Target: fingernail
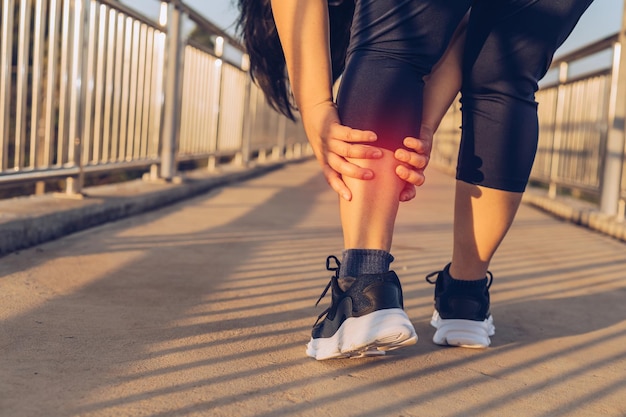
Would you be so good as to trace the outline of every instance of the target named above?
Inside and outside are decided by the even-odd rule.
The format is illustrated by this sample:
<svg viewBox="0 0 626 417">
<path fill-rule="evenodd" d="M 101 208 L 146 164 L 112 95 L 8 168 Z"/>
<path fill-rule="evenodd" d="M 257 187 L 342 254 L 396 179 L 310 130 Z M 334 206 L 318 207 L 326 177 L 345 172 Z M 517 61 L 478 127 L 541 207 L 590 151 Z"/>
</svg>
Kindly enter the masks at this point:
<svg viewBox="0 0 626 417">
<path fill-rule="evenodd" d="M 346 193 L 345 193 L 343 195 L 342 193 L 342 197 L 347 201 L 350 201 L 350 194 Z"/>
<path fill-rule="evenodd" d="M 377 136 L 375 134 L 371 134 L 368 136 L 368 140 L 374 141 L 377 140 Z"/>
<path fill-rule="evenodd" d="M 373 152 L 372 156 L 375 158 L 379 158 L 383 156 L 382 151 L 378 150 L 377 150 Z"/>
<path fill-rule="evenodd" d="M 365 174 L 364 172 L 363 179 L 368 180 L 374 179 L 373 178 L 374 176 L 372 172 L 366 172 Z"/>
</svg>

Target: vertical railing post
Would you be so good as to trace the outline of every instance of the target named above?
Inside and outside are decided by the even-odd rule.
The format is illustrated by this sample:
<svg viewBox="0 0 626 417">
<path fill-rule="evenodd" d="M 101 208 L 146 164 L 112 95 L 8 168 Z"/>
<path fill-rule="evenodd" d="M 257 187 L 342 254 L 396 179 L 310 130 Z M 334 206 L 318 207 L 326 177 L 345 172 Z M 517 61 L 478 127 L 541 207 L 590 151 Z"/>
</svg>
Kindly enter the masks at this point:
<svg viewBox="0 0 626 417">
<path fill-rule="evenodd" d="M 69 110 L 69 117 L 68 136 L 69 140 L 68 151 L 68 159 L 73 166 L 78 168 L 78 174 L 66 178 L 65 197 L 76 198 L 81 198 L 84 181 L 84 176 L 82 160 L 83 132 L 82 128 L 84 121 L 85 94 L 87 86 L 84 69 L 84 50 L 83 37 L 86 6 L 88 0 L 73 0 L 71 5 L 72 9 L 72 16 L 70 75 Z"/>
<path fill-rule="evenodd" d="M 252 83 L 251 78 L 247 75 L 246 80 L 244 106 L 244 125 L 242 133 L 243 136 L 242 141 L 242 158 L 241 162 L 243 166 L 247 166 L 249 164 L 252 150 L 251 151 L 252 128 L 255 117 L 255 110 L 252 103 Z M 247 74 L 250 69 L 250 63 L 248 54 L 244 54 L 242 58 L 241 69 Z"/>
<path fill-rule="evenodd" d="M 553 141 L 551 160 L 549 189 L 548 194 L 550 198 L 556 198 L 558 190 L 557 180 L 559 173 L 560 158 L 562 150 L 561 145 L 563 131 L 565 112 L 565 88 L 566 88 L 565 84 L 568 79 L 568 72 L 569 66 L 567 62 L 562 62 L 559 67 L 559 84 L 557 88 L 556 108 L 555 113 Z"/>
<path fill-rule="evenodd" d="M 277 141 L 273 149 L 272 155 L 272 159 L 276 160 L 280 160 L 288 156 L 288 157 L 292 156 L 290 154 L 286 154 L 286 128 L 287 118 L 281 115 L 275 117 L 278 117 L 276 137 Z"/>
<path fill-rule="evenodd" d="M 604 161 L 604 169 L 602 182 L 600 208 L 603 213 L 612 216 L 619 214 L 622 172 L 624 161 L 624 149 L 626 114 L 626 52 L 624 48 L 626 44 L 626 8 L 623 15 L 622 26 L 616 44 L 614 45 L 613 68 L 608 117 L 608 129 Z"/>
<path fill-rule="evenodd" d="M 1 6 L 3 11 L 0 24 L 1 31 L 0 36 L 0 172 L 6 170 L 8 166 L 10 126 L 10 101 L 12 94 L 12 72 L 14 15 L 14 0 L 3 0 Z"/>
<path fill-rule="evenodd" d="M 44 126 L 42 125 L 41 115 L 45 101 L 44 88 L 44 74 L 43 70 L 44 64 L 45 36 L 44 25 L 47 9 L 48 1 L 40 0 L 36 0 L 35 6 L 33 52 L 32 75 L 32 90 L 30 132 L 30 167 L 37 168 L 48 165 L 42 163 L 44 156 Z M 43 182 L 39 182 L 38 187 L 44 187 Z"/>
<path fill-rule="evenodd" d="M 31 25 L 32 1 L 26 1 L 22 0 L 19 5 L 18 43 L 16 101 L 15 132 L 14 165 L 14 169 L 23 169 L 25 162 L 25 155 L 27 136 L 27 116 L 29 81 L 29 74 L 31 43 Z"/>
<path fill-rule="evenodd" d="M 215 65 L 211 82 L 211 88 L 215 91 L 214 100 L 210 105 L 212 112 L 212 127 L 211 131 L 207 133 L 211 141 L 209 145 L 210 154 L 208 159 L 207 168 L 208 172 L 213 172 L 217 170 L 218 166 L 219 143 L 220 125 L 221 98 L 222 82 L 222 61 L 216 53 L 217 58 L 214 63 Z"/>
<path fill-rule="evenodd" d="M 218 165 L 220 149 L 220 132 L 223 127 L 220 122 L 221 118 L 220 114 L 222 110 L 223 66 L 222 56 L 224 51 L 224 38 L 220 36 L 215 38 L 214 52 L 216 59 L 215 64 L 215 75 L 213 81 L 213 86 L 215 93 L 216 100 L 214 104 L 214 110 L 215 120 L 214 129 L 210 137 L 215 140 L 211 147 L 211 154 L 208 159 L 207 168 L 208 171 L 213 172 L 218 169 Z"/>
<path fill-rule="evenodd" d="M 164 103 L 162 133 L 161 166 L 160 178 L 169 181 L 175 177 L 176 173 L 176 151 L 177 141 L 180 125 L 180 93 L 182 66 L 181 26 L 182 18 L 182 13 L 174 2 L 169 4 L 167 24 L 166 57 L 167 60 L 166 65 L 164 85 Z"/>
</svg>

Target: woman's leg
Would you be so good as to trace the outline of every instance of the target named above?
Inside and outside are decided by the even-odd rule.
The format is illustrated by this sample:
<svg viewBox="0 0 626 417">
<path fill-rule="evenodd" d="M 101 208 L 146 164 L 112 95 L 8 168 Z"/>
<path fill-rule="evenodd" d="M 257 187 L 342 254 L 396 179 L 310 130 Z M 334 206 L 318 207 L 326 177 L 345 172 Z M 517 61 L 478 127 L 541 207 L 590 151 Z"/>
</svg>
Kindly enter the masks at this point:
<svg viewBox="0 0 626 417">
<path fill-rule="evenodd" d="M 343 259 L 339 268 L 326 267 L 337 272 L 330 284 L 333 303 L 314 327 L 306 353 L 318 359 L 342 356 L 367 355 L 415 343 L 416 337 L 413 326 L 403 310 L 402 290 L 397 275 L 388 268 L 394 257 L 389 253 L 400 196 L 404 183 L 395 173 L 397 162 L 393 155 L 405 137 L 419 135 L 422 111 L 423 79 L 443 53 L 457 25 L 469 6 L 469 0 L 454 1 L 452 7 L 438 0 L 356 0 L 348 57 L 338 97 L 338 109 L 341 123 L 352 128 L 375 131 L 379 140 L 375 144 L 385 153 L 382 159 L 352 161 L 374 171 L 374 179 L 363 181 L 343 178 L 352 193 L 352 201 L 341 200 L 340 207 L 345 246 Z"/>
<path fill-rule="evenodd" d="M 454 237 L 452 261 L 449 271 L 451 276 L 459 279 L 470 280 L 479 280 L 485 278 L 491 259 L 510 227 L 521 201 L 522 193 L 512 192 L 473 185 L 462 181 L 457 181 L 455 197 Z"/>
<path fill-rule="evenodd" d="M 405 183 L 394 174 L 397 163 L 392 152 L 402 146 L 402 140 L 408 136 L 419 136 L 423 104 L 424 76 L 428 74 L 445 50 L 455 30 L 471 3 L 465 0 L 449 5 L 437 0 L 413 1 L 381 0 L 357 0 L 347 61 L 338 98 L 338 107 L 342 123 L 351 127 L 376 132 L 379 138 L 375 145 L 383 149 L 384 157 L 378 160 L 360 160 L 354 162 L 375 172 L 375 179 L 367 181 L 344 179 L 353 193 L 352 202 L 341 201 L 341 215 L 346 249 L 375 249 L 390 250 L 399 197 Z"/>
<path fill-rule="evenodd" d="M 567 37 L 592 0 L 478 0 L 473 6 L 468 25 L 463 68 L 462 102 L 463 106 L 463 131 L 459 157 L 455 203 L 454 243 L 452 261 L 438 276 L 435 289 L 436 311 L 431 323 L 438 329 L 433 338 L 435 343 L 474 347 L 487 347 L 494 329 L 489 308 L 490 275 L 487 271 L 490 262 L 514 219 L 533 164 L 538 138 L 537 106 L 534 98 L 538 80 L 544 76 L 558 47 Z"/>
<path fill-rule="evenodd" d="M 520 1 L 482 0 L 473 8 L 469 24 L 464 61 L 463 110 L 463 135 L 459 161 L 455 217 L 455 240 L 451 271 L 452 276 L 465 279 L 483 279 L 490 261 L 513 220 L 529 177 L 537 147 L 538 134 L 537 105 L 534 99 L 538 80 L 544 76 L 558 47 L 562 44 L 592 0 L 566 0 L 557 2 L 549 0 L 526 0 Z"/>
<path fill-rule="evenodd" d="M 374 145 L 381 147 L 384 155 L 381 159 L 351 161 L 360 166 L 371 169 L 374 173 L 374 179 L 366 181 L 343 178 L 353 195 L 352 201 L 341 201 L 340 205 L 345 249 L 377 249 L 390 251 L 395 220 L 399 204 L 399 197 L 405 183 L 395 174 L 396 161 L 391 150 L 400 147 L 402 139 L 407 136 L 416 136 L 419 131 L 421 118 L 423 86 L 422 74 L 418 73 L 410 66 L 384 56 L 377 56 L 375 52 L 353 52 L 349 59 L 341 86 L 338 103 L 340 117 L 343 123 L 349 126 L 376 132 L 379 139 Z"/>
</svg>

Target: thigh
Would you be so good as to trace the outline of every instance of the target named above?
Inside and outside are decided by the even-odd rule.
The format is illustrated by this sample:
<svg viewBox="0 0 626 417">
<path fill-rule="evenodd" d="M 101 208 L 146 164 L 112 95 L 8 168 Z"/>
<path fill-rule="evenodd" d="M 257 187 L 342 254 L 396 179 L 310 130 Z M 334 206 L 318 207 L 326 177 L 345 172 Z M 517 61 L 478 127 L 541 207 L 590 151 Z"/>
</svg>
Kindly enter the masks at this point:
<svg viewBox="0 0 626 417">
<path fill-rule="evenodd" d="M 477 0 L 470 15 L 464 59 L 462 96 L 463 112 L 463 131 L 456 178 L 467 182 L 508 191 L 520 192 L 524 190 L 530 174 L 536 151 L 538 136 L 537 107 L 534 96 L 538 82 L 545 74 L 550 65 L 555 51 L 565 40 L 592 0 Z"/>
<path fill-rule="evenodd" d="M 546 74 L 556 50 L 567 38 L 584 12 L 594 0 L 476 0 L 470 15 L 464 60 L 464 88 L 487 88 L 491 86 L 498 91 L 502 90 L 514 95 L 523 95 L 532 100 L 537 87 L 537 82 Z"/>
<path fill-rule="evenodd" d="M 339 114 L 343 123 L 351 127 L 376 131 L 379 138 L 377 146 L 393 150 L 400 148 L 404 137 L 419 135 L 423 102 L 423 77 L 429 73 L 446 48 L 455 29 L 469 7 L 470 0 L 357 0 L 355 10 L 345 71 L 342 78 L 338 99 Z"/>
</svg>

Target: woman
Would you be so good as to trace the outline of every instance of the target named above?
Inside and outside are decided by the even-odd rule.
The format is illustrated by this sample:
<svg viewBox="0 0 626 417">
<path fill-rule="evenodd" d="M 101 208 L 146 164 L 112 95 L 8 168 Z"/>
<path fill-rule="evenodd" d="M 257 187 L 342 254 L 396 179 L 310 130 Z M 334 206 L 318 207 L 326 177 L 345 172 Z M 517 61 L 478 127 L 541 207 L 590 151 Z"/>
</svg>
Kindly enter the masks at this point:
<svg viewBox="0 0 626 417">
<path fill-rule="evenodd" d="M 341 263 L 335 268 L 336 274 L 331 280 L 332 304 L 314 327 L 307 354 L 318 359 L 373 354 L 415 343 L 415 331 L 402 309 L 402 291 L 396 275 L 388 269 L 394 257 L 389 253 L 399 201 L 415 197 L 414 185 L 423 184 L 432 134 L 462 84 L 463 128 L 456 184 L 454 238 L 451 264 L 426 278 L 435 277 L 435 311 L 431 324 L 438 329 L 433 338 L 435 343 L 471 347 L 487 347 L 495 330 L 489 309 L 490 261 L 513 221 L 529 176 L 536 149 L 538 132 L 535 94 L 538 80 L 546 73 L 556 48 L 564 41 L 592 0 L 477 0 L 470 4 L 470 0 L 360 0 L 329 3 L 321 0 L 240 0 L 244 37 L 250 51 L 254 77 L 264 78 L 263 54 L 254 46 L 262 41 L 249 29 L 262 25 L 280 41 L 291 88 L 308 137 L 330 186 L 342 196 L 340 207 L 345 249 Z M 291 114 L 281 65 L 263 89 L 273 103 L 286 114 Z M 343 66 L 341 43 L 348 38 L 342 81 L 336 105 L 332 96 L 333 79 Z M 472 5 L 466 27 L 460 23 Z M 252 14 L 251 4 L 265 12 Z M 350 38 L 343 36 L 345 27 L 350 27 Z"/>
</svg>

